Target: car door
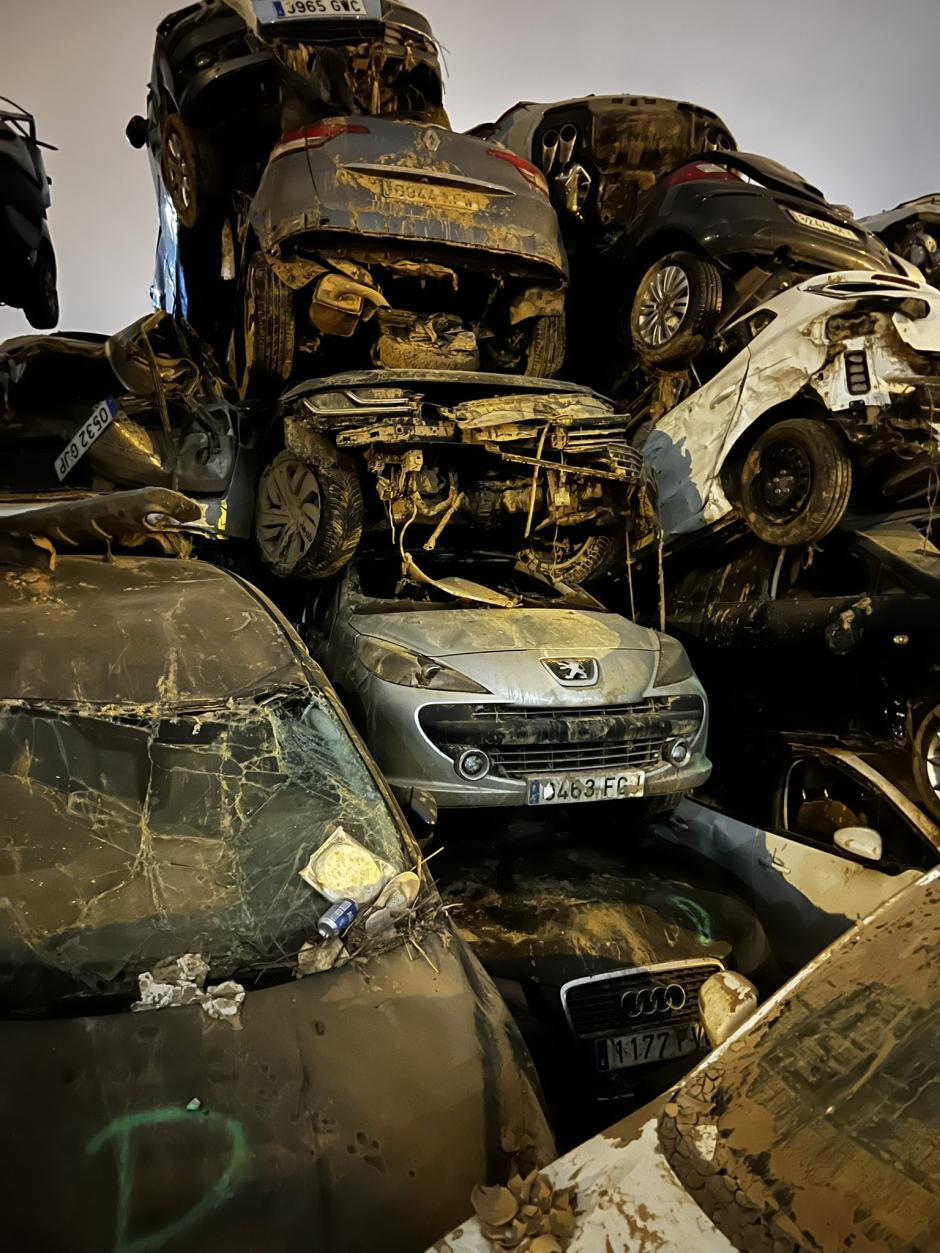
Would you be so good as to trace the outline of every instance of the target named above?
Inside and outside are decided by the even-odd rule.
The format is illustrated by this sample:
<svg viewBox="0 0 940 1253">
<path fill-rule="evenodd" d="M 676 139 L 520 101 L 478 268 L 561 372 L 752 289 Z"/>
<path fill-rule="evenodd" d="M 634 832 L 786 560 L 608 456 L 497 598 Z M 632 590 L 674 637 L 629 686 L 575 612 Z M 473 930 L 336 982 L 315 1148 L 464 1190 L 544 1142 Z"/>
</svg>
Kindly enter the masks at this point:
<svg viewBox="0 0 940 1253">
<path fill-rule="evenodd" d="M 785 971 L 798 970 L 849 927 L 886 900 L 916 880 L 923 871 L 940 860 L 937 851 L 904 807 L 903 799 L 889 782 L 856 756 L 842 750 L 791 748 L 789 759 L 781 763 L 782 771 L 774 797 L 774 822 L 759 834 L 752 847 L 751 883 L 754 902 L 778 962 Z M 877 831 L 882 839 L 882 858 L 877 862 L 867 861 L 836 846 L 835 833 L 845 827 L 862 827 Z"/>
</svg>

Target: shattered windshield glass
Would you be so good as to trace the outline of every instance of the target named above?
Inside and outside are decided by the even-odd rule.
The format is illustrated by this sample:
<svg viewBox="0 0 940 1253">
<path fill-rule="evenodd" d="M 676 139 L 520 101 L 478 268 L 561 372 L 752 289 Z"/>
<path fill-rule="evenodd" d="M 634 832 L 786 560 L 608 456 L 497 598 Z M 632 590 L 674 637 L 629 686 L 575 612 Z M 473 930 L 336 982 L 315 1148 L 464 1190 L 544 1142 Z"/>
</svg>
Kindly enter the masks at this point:
<svg viewBox="0 0 940 1253">
<path fill-rule="evenodd" d="M 77 1000 L 134 996 L 138 975 L 166 958 L 192 951 L 205 957 L 213 977 L 239 976 L 248 984 L 286 971 L 305 942 L 313 938 L 327 902 L 298 875 L 312 854 L 339 827 L 401 872 L 410 861 L 391 812 L 328 700 L 308 689 L 258 700 L 236 699 L 200 712 L 129 713 L 7 705 L 0 711 L 0 810 L 5 817 L 0 876 L 0 1013 L 48 1012 Z"/>
</svg>

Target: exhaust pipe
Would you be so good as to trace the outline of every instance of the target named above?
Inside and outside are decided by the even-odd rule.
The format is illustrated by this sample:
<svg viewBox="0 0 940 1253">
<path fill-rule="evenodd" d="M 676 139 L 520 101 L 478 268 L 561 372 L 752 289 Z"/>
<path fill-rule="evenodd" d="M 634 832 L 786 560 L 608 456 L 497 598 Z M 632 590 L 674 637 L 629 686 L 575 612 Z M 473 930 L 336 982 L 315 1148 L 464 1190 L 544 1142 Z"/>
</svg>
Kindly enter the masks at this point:
<svg viewBox="0 0 940 1253">
<path fill-rule="evenodd" d="M 544 173 L 549 174 L 553 168 L 558 154 L 559 144 L 559 135 L 557 131 L 551 130 L 543 134 L 541 164 Z"/>
<path fill-rule="evenodd" d="M 577 127 L 569 123 L 562 127 L 559 133 L 559 147 L 560 163 L 563 168 L 571 162 L 579 136 Z"/>
</svg>

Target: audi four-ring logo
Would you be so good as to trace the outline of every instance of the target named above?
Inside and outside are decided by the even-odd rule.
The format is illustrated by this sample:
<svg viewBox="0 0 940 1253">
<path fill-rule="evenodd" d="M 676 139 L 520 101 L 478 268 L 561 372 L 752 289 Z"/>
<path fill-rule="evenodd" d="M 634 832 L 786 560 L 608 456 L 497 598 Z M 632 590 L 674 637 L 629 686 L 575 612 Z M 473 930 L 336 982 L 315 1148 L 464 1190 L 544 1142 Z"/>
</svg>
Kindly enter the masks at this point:
<svg viewBox="0 0 940 1253">
<path fill-rule="evenodd" d="M 686 1003 L 686 992 L 681 985 L 673 983 L 668 985 L 657 985 L 626 991 L 621 998 L 621 1007 L 628 1018 L 637 1018 L 663 1014 L 670 1010 L 675 1011 L 682 1009 Z"/>
</svg>

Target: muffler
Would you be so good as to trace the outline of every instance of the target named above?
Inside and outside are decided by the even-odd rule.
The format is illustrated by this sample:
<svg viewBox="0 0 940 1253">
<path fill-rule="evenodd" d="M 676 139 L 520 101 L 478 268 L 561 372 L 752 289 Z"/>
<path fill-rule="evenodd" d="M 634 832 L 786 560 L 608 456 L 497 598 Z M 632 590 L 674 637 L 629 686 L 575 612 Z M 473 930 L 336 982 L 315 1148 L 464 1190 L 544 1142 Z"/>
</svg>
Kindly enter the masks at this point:
<svg viewBox="0 0 940 1253">
<path fill-rule="evenodd" d="M 579 133 L 577 127 L 569 123 L 562 127 L 559 132 L 559 149 L 560 163 L 563 168 L 570 163 L 574 155 L 575 148 L 579 138 Z"/>
<path fill-rule="evenodd" d="M 559 135 L 557 131 L 551 130 L 543 134 L 541 163 L 543 171 L 547 174 L 551 173 L 558 155 L 559 145 Z"/>
</svg>

